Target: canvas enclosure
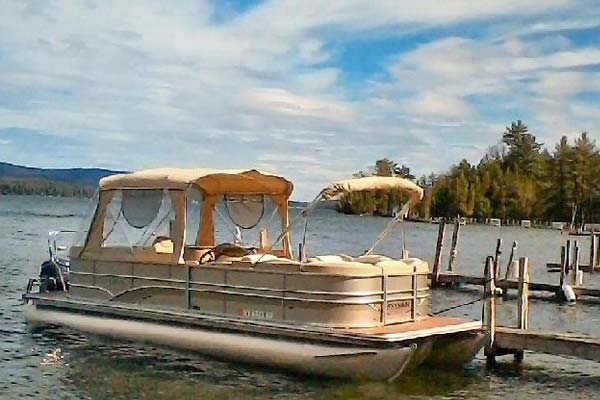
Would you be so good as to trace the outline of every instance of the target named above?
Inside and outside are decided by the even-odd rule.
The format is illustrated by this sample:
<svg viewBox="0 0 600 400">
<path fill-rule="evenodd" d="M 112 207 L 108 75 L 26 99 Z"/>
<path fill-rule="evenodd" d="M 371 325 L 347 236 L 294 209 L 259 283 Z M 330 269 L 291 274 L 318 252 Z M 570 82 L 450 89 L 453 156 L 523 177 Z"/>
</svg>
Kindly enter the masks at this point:
<svg viewBox="0 0 600 400">
<path fill-rule="evenodd" d="M 288 201 L 293 189 L 293 184 L 282 177 L 253 170 L 167 169 L 156 169 L 110 176 L 101 180 L 99 198 L 92 222 L 82 251 L 78 255 L 83 258 L 92 259 L 151 262 L 160 263 L 182 263 L 185 246 L 211 247 L 216 245 L 215 228 L 215 214 L 222 215 L 219 211 L 219 205 L 224 203 L 227 210 L 227 216 L 233 220 L 233 225 L 246 229 L 255 227 L 264 216 L 267 202 L 275 212 L 268 214 L 272 219 L 276 214 L 280 222 L 280 230 L 284 231 L 289 225 Z M 287 232 L 282 241 L 282 254 L 291 258 L 291 237 Z M 162 240 L 160 251 L 156 247 L 156 242 Z"/>
</svg>

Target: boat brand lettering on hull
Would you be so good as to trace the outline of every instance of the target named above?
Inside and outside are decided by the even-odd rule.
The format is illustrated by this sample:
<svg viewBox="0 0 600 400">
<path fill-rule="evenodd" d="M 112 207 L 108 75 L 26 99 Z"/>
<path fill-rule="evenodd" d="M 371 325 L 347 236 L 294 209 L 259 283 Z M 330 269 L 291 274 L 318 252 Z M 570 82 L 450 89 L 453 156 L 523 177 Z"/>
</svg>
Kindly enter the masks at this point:
<svg viewBox="0 0 600 400">
<path fill-rule="evenodd" d="M 392 301 L 388 303 L 387 308 L 387 314 L 390 315 L 395 315 L 399 314 L 408 313 L 411 311 L 411 304 L 412 304 L 411 300 L 401 300 L 399 301 Z"/>
<path fill-rule="evenodd" d="M 245 317 L 261 319 L 273 319 L 274 317 L 274 313 L 272 312 L 260 310 L 259 310 L 240 309 L 240 315 Z"/>
</svg>

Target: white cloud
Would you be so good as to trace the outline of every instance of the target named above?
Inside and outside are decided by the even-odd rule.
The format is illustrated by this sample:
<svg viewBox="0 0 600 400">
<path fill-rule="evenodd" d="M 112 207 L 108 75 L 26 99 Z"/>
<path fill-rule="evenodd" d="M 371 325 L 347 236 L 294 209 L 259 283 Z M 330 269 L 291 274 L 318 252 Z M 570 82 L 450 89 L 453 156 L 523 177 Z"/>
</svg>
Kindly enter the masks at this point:
<svg viewBox="0 0 600 400">
<path fill-rule="evenodd" d="M 427 92 L 414 99 L 407 101 L 405 108 L 408 113 L 423 117 L 428 117 L 438 121 L 441 120 L 464 120 L 472 118 L 477 114 L 473 107 L 466 101 L 460 98 L 456 97 L 443 96 L 432 92 Z"/>
<path fill-rule="evenodd" d="M 243 100 L 247 106 L 262 109 L 268 112 L 272 112 L 296 116 L 311 117 L 338 120 L 350 120 L 355 114 L 351 106 L 345 103 L 337 101 L 314 98 L 296 95 L 288 91 L 280 89 L 272 89 L 264 88 L 250 91 L 242 95 Z"/>
<path fill-rule="evenodd" d="M 541 95 L 554 96 L 569 96 L 585 90 L 590 83 L 588 80 L 588 74 L 576 71 L 568 71 L 564 72 L 550 72 L 541 74 L 538 83 L 534 85 L 534 89 Z"/>
<path fill-rule="evenodd" d="M 419 172 L 438 170 L 465 156 L 474 158 L 501 133 L 501 127 L 522 110 L 532 115 L 531 128 L 558 130 L 582 118 L 592 131 L 600 123 L 589 114 L 589 103 L 582 100 L 572 107 L 565 107 L 573 97 L 585 90 L 600 91 L 600 79 L 588 70 L 600 63 L 600 48 L 579 46 L 557 31 L 578 28 L 594 29 L 594 15 L 578 0 L 503 0 L 441 2 L 426 0 L 409 7 L 392 0 L 373 2 L 355 0 L 330 2 L 310 1 L 267 1 L 245 12 L 215 10 L 220 2 L 186 1 L 175 5 L 154 1 L 66 1 L 58 3 L 23 1 L 3 4 L 0 25 L 0 128 L 13 127 L 27 128 L 55 136 L 57 146 L 73 146 L 60 161 L 70 165 L 91 164 L 130 169 L 166 164 L 225 167 L 262 165 L 289 175 L 297 184 L 298 196 L 307 198 L 330 180 L 344 177 L 385 155 L 409 164 Z M 347 73 L 353 66 L 340 64 L 337 43 L 384 38 L 409 42 L 426 29 L 452 32 L 444 37 L 424 41 L 415 49 L 363 61 L 383 66 L 384 72 L 349 82 Z M 489 25 L 480 36 L 460 31 L 470 23 Z M 39 164 L 55 163 L 50 151 L 46 161 L 40 155 Z M 447 149 L 441 157 L 432 157 L 442 145 Z M 521 30 L 506 24 L 507 19 L 521 25 Z M 8 154 L 17 154 L 19 148 L 13 146 Z M 489 109 L 503 111 L 498 117 Z"/>
</svg>

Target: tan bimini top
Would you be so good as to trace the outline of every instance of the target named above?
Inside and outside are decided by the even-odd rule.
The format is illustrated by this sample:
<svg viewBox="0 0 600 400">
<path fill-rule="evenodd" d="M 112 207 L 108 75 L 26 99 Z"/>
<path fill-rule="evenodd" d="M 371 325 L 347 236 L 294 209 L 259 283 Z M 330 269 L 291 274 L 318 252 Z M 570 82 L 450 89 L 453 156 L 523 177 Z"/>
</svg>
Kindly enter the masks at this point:
<svg viewBox="0 0 600 400">
<path fill-rule="evenodd" d="M 423 197 L 424 192 L 423 189 L 410 180 L 398 177 L 389 177 L 374 176 L 344 180 L 332 183 L 322 191 L 323 195 L 326 199 L 330 199 L 341 193 L 348 193 L 372 190 L 399 190 L 408 194 L 413 205 L 419 202 Z"/>
<path fill-rule="evenodd" d="M 293 184 L 281 176 L 260 172 L 254 169 L 193 169 L 159 168 L 109 176 L 101 179 L 98 206 L 82 251 L 80 255 L 85 258 L 105 261 L 136 260 L 157 263 L 184 263 L 184 249 L 187 245 L 185 236 L 196 229 L 196 242 L 188 246 L 200 246 L 215 247 L 216 242 L 214 217 L 218 201 L 224 196 L 266 195 L 271 197 L 280 217 L 282 231 L 289 226 L 289 210 L 288 201 L 293 189 Z M 172 250 L 162 255 L 147 246 L 136 246 L 108 243 L 107 238 L 113 231 L 119 218 L 115 218 L 108 211 L 113 197 L 122 195 L 119 190 L 168 190 L 174 216 L 170 224 L 168 237 L 172 242 Z M 186 231 L 189 188 L 199 189 L 203 194 L 199 224 Z M 291 258 L 291 241 L 290 234 L 287 230 L 282 240 L 283 256 Z M 105 230 L 105 220 L 109 224 Z M 126 255 L 121 249 L 126 249 Z"/>
<path fill-rule="evenodd" d="M 293 189 L 293 184 L 281 176 L 260 172 L 254 169 L 243 170 L 227 169 L 222 170 L 212 169 L 191 169 L 162 168 L 138 171 L 131 173 L 114 175 L 103 178 L 100 182 L 100 187 L 102 191 L 118 189 L 136 188 L 185 189 L 190 186 L 195 186 L 202 190 L 205 194 L 211 196 L 225 194 L 265 194 L 288 197 Z"/>
</svg>

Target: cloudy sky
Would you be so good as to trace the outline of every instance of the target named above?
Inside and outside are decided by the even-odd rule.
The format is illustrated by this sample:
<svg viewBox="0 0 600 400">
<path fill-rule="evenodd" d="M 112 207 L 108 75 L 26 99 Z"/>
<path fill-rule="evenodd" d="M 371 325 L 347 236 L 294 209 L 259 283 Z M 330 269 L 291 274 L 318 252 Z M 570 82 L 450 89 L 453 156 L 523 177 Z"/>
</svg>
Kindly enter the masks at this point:
<svg viewBox="0 0 600 400">
<path fill-rule="evenodd" d="M 512 120 L 523 119 L 540 141 L 553 145 L 563 133 L 572 137 L 586 129 L 596 138 L 600 130 L 600 8 L 596 0 L 423 0 L 417 3 L 400 0 L 360 1 L 121 1 L 114 0 L 50 1 L 0 0 L 0 161 L 46 167 L 94 166 L 129 170 L 167 165 L 187 167 L 256 167 L 285 174 L 296 183 L 296 198 L 308 199 L 330 180 L 346 177 L 385 156 L 410 166 L 416 173 L 441 172 L 462 158 L 476 162 Z"/>
</svg>

